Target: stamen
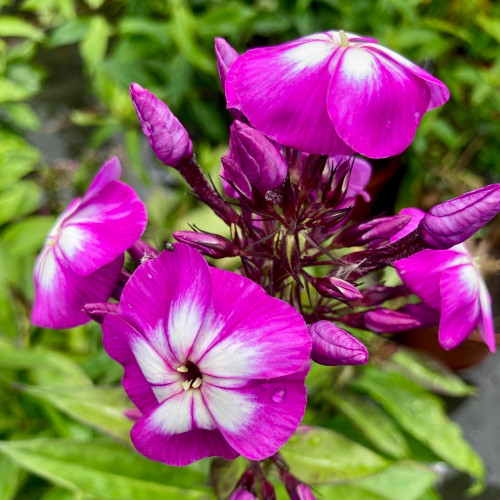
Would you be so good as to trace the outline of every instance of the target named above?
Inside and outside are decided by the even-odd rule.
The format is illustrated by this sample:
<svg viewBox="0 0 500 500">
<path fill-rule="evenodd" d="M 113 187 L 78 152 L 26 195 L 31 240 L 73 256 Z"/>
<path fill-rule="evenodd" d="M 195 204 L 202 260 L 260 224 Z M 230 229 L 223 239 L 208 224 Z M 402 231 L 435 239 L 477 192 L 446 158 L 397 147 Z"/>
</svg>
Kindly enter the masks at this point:
<svg viewBox="0 0 500 500">
<path fill-rule="evenodd" d="M 197 377 L 193 383 L 192 386 L 192 388 L 196 389 L 196 388 L 200 387 L 202 383 L 202 379 L 198 377 Z"/>
<path fill-rule="evenodd" d="M 184 365 L 181 366 L 176 369 L 177 371 L 182 373 L 186 373 L 188 372 L 188 368 Z"/>
<path fill-rule="evenodd" d="M 187 381 L 187 380 L 183 382 L 182 381 L 182 386 L 185 391 L 187 391 L 190 387 L 193 381 L 191 380 Z"/>
<path fill-rule="evenodd" d="M 339 33 L 341 44 L 344 47 L 348 47 L 349 45 L 349 40 L 347 36 L 343 30 L 340 30 Z"/>
</svg>

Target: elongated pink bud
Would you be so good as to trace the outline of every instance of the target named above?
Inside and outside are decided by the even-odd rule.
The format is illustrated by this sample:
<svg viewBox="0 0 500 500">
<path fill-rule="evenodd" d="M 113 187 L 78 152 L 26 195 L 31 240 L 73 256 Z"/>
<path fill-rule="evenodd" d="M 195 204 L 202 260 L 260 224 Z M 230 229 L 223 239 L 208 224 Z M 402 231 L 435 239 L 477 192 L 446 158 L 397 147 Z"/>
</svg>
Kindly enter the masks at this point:
<svg viewBox="0 0 500 500">
<path fill-rule="evenodd" d="M 95 321 L 102 324 L 106 316 L 112 314 L 116 314 L 118 310 L 118 303 L 112 303 L 104 302 L 102 303 L 89 303 L 84 305 L 82 309 L 86 313 Z"/>
<path fill-rule="evenodd" d="M 223 258 L 237 255 L 238 251 L 237 247 L 229 240 L 219 235 L 210 233 L 190 231 L 175 231 L 173 234 L 177 241 L 187 244 L 192 247 L 195 248 L 205 255 L 215 258 Z"/>
<path fill-rule="evenodd" d="M 366 364 L 368 357 L 368 352 L 365 346 L 357 339 L 347 332 L 328 321 L 323 320 L 309 325 L 308 330 L 312 340 L 312 350 L 311 357 L 314 362 L 327 366 L 352 365 Z"/>
<path fill-rule="evenodd" d="M 323 278 L 313 278 L 313 284 L 314 286 L 322 296 L 335 298 L 341 300 L 358 300 L 363 298 L 363 295 L 354 285 L 339 278 L 333 277 L 325 277 Z"/>
<path fill-rule="evenodd" d="M 494 184 L 464 194 L 458 197 L 435 206 L 424 216 L 419 225 L 419 234 L 430 247 L 436 249 L 446 249 L 463 242 L 497 215 L 500 211 L 500 184 Z"/>
<path fill-rule="evenodd" d="M 176 117 L 172 113 L 167 105 L 153 95 L 153 94 L 136 83 L 133 83 L 130 87 L 130 95 L 143 132 L 146 136 L 153 151 L 159 159 L 166 165 L 175 168 L 181 163 L 187 162 L 193 157 L 193 148 L 192 143 L 187 132 Z"/>
<path fill-rule="evenodd" d="M 364 317 L 366 328 L 376 333 L 395 333 L 404 331 L 419 327 L 421 326 L 421 322 L 418 319 L 411 315 L 403 312 L 384 308 L 379 308 L 367 312 Z"/>
</svg>

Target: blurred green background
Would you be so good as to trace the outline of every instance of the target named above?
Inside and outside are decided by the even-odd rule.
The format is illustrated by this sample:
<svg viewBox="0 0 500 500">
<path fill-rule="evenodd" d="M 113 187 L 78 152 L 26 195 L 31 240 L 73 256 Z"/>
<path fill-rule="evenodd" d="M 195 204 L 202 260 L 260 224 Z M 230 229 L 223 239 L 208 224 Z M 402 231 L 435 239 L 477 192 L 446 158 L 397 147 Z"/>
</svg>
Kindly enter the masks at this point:
<svg viewBox="0 0 500 500">
<path fill-rule="evenodd" d="M 217 229 L 217 221 L 194 201 L 176 174 L 159 167 L 143 138 L 128 93 L 129 84 L 136 81 L 163 99 L 191 133 L 201 166 L 217 182 L 221 156 L 226 151 L 229 119 L 218 79 L 213 49 L 213 37 L 224 37 L 240 52 L 254 46 L 274 44 L 321 30 L 340 29 L 370 36 L 420 65 L 446 83 L 451 91 L 450 102 L 425 116 L 413 144 L 401 157 L 373 162 L 382 195 L 372 209 L 389 211 L 412 205 L 424 207 L 500 179 L 500 3 L 490 0 L 423 1 L 419 0 L 226 1 L 138 0 L 0 0 L 0 400 L 0 499 L 175 498 L 208 498 L 208 460 L 181 471 L 143 460 L 127 448 L 130 423 L 122 414 L 129 405 L 118 384 L 122 369 L 105 355 L 100 342 L 100 327 L 91 324 L 61 332 L 35 328 L 28 323 L 33 291 L 31 272 L 34 260 L 55 217 L 73 197 L 83 192 L 101 164 L 112 154 L 121 158 L 125 180 L 134 186 L 147 204 L 150 222 L 146 239 L 156 246 L 190 221 L 205 229 Z M 448 371 L 401 349 L 396 360 L 390 352 L 360 371 L 323 369 L 310 375 L 311 402 L 306 421 L 329 429 L 316 437 L 326 444 L 321 450 L 310 445 L 310 461 L 297 459 L 308 454 L 303 442 L 290 443 L 287 458 L 297 463 L 296 475 L 312 482 L 318 480 L 314 457 L 338 448 L 346 454 L 343 462 L 326 456 L 324 498 L 383 500 L 433 500 L 440 497 L 434 489 L 435 473 L 422 464 L 444 462 L 479 479 L 483 473 L 481 462 L 446 417 L 441 400 L 429 390 L 458 398 L 474 391 Z M 225 475 L 234 478 L 240 463 L 211 474 L 221 492 Z M 414 404 L 427 414 L 425 419 L 415 417 Z M 367 338 L 368 344 L 382 341 Z"/>
</svg>

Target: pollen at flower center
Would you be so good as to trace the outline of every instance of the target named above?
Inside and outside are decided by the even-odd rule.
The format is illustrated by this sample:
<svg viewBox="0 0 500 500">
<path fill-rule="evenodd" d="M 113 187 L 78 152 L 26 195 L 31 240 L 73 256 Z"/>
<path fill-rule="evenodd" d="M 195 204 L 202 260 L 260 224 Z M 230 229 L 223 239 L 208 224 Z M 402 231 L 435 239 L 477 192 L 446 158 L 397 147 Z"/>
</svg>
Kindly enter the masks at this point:
<svg viewBox="0 0 500 500">
<path fill-rule="evenodd" d="M 182 376 L 184 380 L 183 379 L 182 385 L 185 391 L 191 388 L 196 389 L 200 387 L 202 383 L 203 378 L 202 374 L 196 364 L 195 364 L 189 360 L 185 365 L 178 367 L 177 370 Z"/>
</svg>

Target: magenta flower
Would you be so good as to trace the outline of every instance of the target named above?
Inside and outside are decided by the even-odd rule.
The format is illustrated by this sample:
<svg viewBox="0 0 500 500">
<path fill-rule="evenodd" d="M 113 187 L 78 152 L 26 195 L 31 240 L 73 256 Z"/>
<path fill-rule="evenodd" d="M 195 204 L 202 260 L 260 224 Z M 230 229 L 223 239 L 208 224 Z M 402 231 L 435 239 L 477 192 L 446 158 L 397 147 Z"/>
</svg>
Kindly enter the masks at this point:
<svg viewBox="0 0 500 500">
<path fill-rule="evenodd" d="M 293 307 L 278 299 L 268 296 L 260 286 L 240 275 L 210 267 L 198 252 L 187 245 L 176 243 L 172 252 L 167 251 L 141 265 L 126 284 L 122 294 L 117 315 L 108 316 L 103 323 L 103 343 L 108 354 L 124 366 L 123 386 L 143 415 L 131 430 L 132 440 L 139 452 L 152 459 L 173 465 L 184 465 L 207 456 L 220 456 L 231 460 L 240 454 L 250 459 L 259 460 L 274 454 L 294 432 L 304 413 L 306 402 L 305 379 L 311 347 L 311 343 L 304 320 Z"/>
<path fill-rule="evenodd" d="M 31 318 L 34 325 L 51 328 L 67 328 L 88 322 L 90 318 L 81 308 L 87 303 L 104 302 L 108 300 L 122 268 L 124 251 L 140 238 L 146 226 L 147 216 L 145 207 L 133 189 L 120 181 L 121 167 L 117 158 L 113 158 L 104 164 L 84 196 L 73 200 L 57 220 L 46 240 L 45 245 L 36 261 L 34 269 L 35 297 Z"/>
<path fill-rule="evenodd" d="M 439 335 L 440 346 L 446 349 L 452 349 L 463 341 L 477 328 L 485 342 L 491 351 L 495 353 L 495 335 L 491 307 L 491 299 L 484 281 L 472 257 L 463 243 L 446 250 L 424 250 L 415 254 L 408 258 L 398 261 L 394 265 L 405 285 L 413 291 L 427 306 L 440 310 Z M 407 209 L 406 212 L 412 214 L 411 228 L 416 227 L 419 221 L 425 219 L 425 213 L 416 209 Z M 403 237 L 405 233 L 399 233 L 399 237 Z"/>
<path fill-rule="evenodd" d="M 249 50 L 232 63 L 226 78 L 225 89 L 228 108 L 239 108 L 254 127 L 281 144 L 309 153 L 328 155 L 360 153 L 373 159 L 399 154 L 411 143 L 421 119 L 426 112 L 446 102 L 450 93 L 443 83 L 397 53 L 377 44 L 375 40 L 340 31 L 329 31 L 315 34 L 277 46 Z"/>
</svg>

